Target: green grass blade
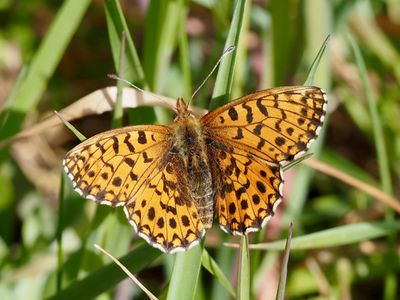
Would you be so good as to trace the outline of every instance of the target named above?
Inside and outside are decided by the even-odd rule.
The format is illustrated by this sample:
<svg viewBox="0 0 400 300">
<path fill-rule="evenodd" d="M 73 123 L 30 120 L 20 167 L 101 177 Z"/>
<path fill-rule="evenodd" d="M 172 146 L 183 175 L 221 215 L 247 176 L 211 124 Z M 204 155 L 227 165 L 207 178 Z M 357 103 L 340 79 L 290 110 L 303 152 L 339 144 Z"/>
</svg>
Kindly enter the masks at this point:
<svg viewBox="0 0 400 300">
<path fill-rule="evenodd" d="M 162 1 L 155 1 L 151 1 L 147 11 L 148 16 L 145 26 L 145 36 L 143 46 L 143 63 L 144 69 L 150 90 L 157 93 L 161 93 L 164 89 L 164 85 L 169 72 L 172 56 L 176 47 L 179 36 L 179 25 L 181 21 L 180 19 L 186 15 L 181 12 L 185 10 L 186 1 L 182 0 L 174 1 L 170 0 Z M 170 112 L 160 108 L 154 108 L 157 117 L 157 121 L 161 123 L 165 123 L 170 121 Z M 173 95 L 176 96 L 183 96 L 181 95 Z"/>
<path fill-rule="evenodd" d="M 123 70 L 118 70 L 124 74 L 124 78 L 132 82 L 142 84 L 145 89 L 147 85 L 143 69 L 141 64 L 133 41 L 120 5 L 118 0 L 105 0 L 104 4 L 109 36 L 111 48 L 115 66 L 118 66 L 120 61 L 120 51 L 122 43 L 122 32 L 125 32 L 126 40 L 125 60 L 126 64 Z"/>
<path fill-rule="evenodd" d="M 329 49 L 324 48 L 329 45 L 329 37 L 333 30 L 334 18 L 332 10 L 332 4 L 328 2 L 316 0 L 309 0 L 304 2 L 303 10 L 305 21 L 305 33 L 304 40 L 306 41 L 305 46 L 304 61 L 306 66 L 312 65 L 316 68 L 318 65 L 318 71 L 309 71 L 308 77 L 313 73 L 309 83 L 306 79 L 307 84 L 320 86 L 328 91 L 330 87 L 331 77 L 330 66 L 331 68 L 331 61 L 329 53 Z M 321 44 L 325 39 L 323 46 L 317 56 L 318 61 L 315 56 L 315 50 L 319 48 Z M 320 59 L 324 57 L 326 59 Z"/>
<path fill-rule="evenodd" d="M 202 252 L 202 246 L 196 246 L 188 251 L 179 253 L 176 254 L 175 262 L 166 299 L 175 300 L 179 300 L 194 299 L 200 272 Z"/>
<path fill-rule="evenodd" d="M 271 74 L 273 79 L 271 83 L 275 86 L 285 85 L 286 78 L 289 67 L 289 58 L 291 46 L 290 25 L 291 23 L 289 18 L 290 4 L 290 0 L 273 0 L 269 3 L 272 21 L 272 32 L 271 41 L 273 57 L 273 61 L 270 61 L 272 69 Z"/>
<path fill-rule="evenodd" d="M 296 170 L 296 174 L 291 191 L 290 197 L 290 201 L 288 201 L 284 217 L 284 221 L 287 225 L 294 220 L 298 220 L 305 204 L 312 179 L 315 173 L 314 171 L 303 166 L 299 166 Z M 323 54 L 326 53 L 326 42 L 325 40 L 316 57 L 315 54 L 316 48 L 311 49 L 310 47 L 306 48 L 306 56 L 315 58 L 307 78 L 305 85 L 312 85 L 316 84 L 312 80 L 318 80 L 320 86 L 327 90 L 330 88 L 330 64 L 323 58 Z M 307 34 L 307 39 L 312 40 L 311 44 L 315 45 L 317 41 L 323 41 L 328 36 L 331 24 L 326 20 L 330 20 L 330 13 L 329 4 L 322 2 L 317 4 L 320 12 L 322 13 L 316 14 L 312 14 L 312 7 L 307 8 L 311 11 L 306 12 L 306 22 L 312 22 L 314 25 L 324 29 L 316 31 L 310 30 Z M 317 157 L 322 148 L 322 146 L 324 139 L 326 126 L 324 126 L 320 132 L 317 141 L 314 142 L 310 151 Z M 302 225 L 296 222 L 296 227 L 301 230 Z M 328 122 L 328 116 L 326 116 L 324 123 Z"/>
<path fill-rule="evenodd" d="M 219 269 L 225 274 L 232 274 L 235 266 L 231 263 L 234 259 L 235 255 L 235 250 L 228 247 L 218 247 L 217 251 L 213 256 L 217 264 Z M 212 287 L 210 298 L 213 299 L 228 300 L 232 297 L 229 293 L 226 288 L 225 288 L 218 282 L 214 280 Z M 235 296 L 236 299 L 236 290 L 234 290 Z"/>
<path fill-rule="evenodd" d="M 209 107 L 210 111 L 224 104 L 229 100 L 232 87 L 234 67 L 236 56 L 236 52 L 239 46 L 238 43 L 241 31 L 245 10 L 246 1 L 241 0 L 237 2 L 233 16 L 232 22 L 230 28 L 225 44 L 225 49 L 234 45 L 236 50 L 222 60 L 219 68 L 214 89 L 213 91 L 212 100 Z"/>
<path fill-rule="evenodd" d="M 377 238 L 387 236 L 396 232 L 400 231 L 400 221 L 386 221 L 382 222 L 365 222 L 354 224 L 340 226 L 330 229 L 324 230 L 298 237 L 293 238 L 291 242 L 291 250 L 298 250 L 315 249 L 347 245 L 363 241 Z M 250 245 L 250 249 L 259 249 L 280 250 L 284 250 L 286 240 L 280 240 L 274 242 L 254 245 Z"/>
<path fill-rule="evenodd" d="M 354 39 L 349 35 L 348 39 L 354 53 L 356 62 L 361 80 L 361 84 L 367 101 L 369 112 L 371 117 L 373 133 L 375 144 L 379 170 L 381 185 L 384 192 L 390 195 L 394 194 L 393 193 L 389 164 L 381 119 L 380 118 L 375 97 L 368 80 L 366 67 L 360 50 Z M 395 299 L 395 296 L 398 286 L 395 273 L 388 273 L 385 278 L 384 299 Z M 388 238 L 388 254 L 394 255 L 396 258 L 396 235 L 394 234 Z M 394 211 L 388 207 L 385 215 L 387 220 L 394 220 Z"/>
<path fill-rule="evenodd" d="M 61 180 L 59 194 L 58 220 L 56 237 L 57 235 L 57 260 L 58 258 L 57 265 L 56 291 L 60 293 L 62 286 L 62 282 L 63 260 L 63 253 L 62 238 L 63 224 L 64 201 L 65 199 L 64 194 L 65 182 L 64 177 L 64 173 L 63 169 L 60 176 Z"/>
<path fill-rule="evenodd" d="M 184 97 L 188 102 L 192 95 L 192 80 L 190 62 L 190 58 L 188 41 L 185 24 L 187 11 L 183 8 L 182 13 L 183 16 L 180 18 L 179 29 L 179 57 L 182 74 L 183 79 L 182 81 L 183 83 Z"/>
<path fill-rule="evenodd" d="M 315 74 L 327 47 L 330 37 L 329 35 L 328 35 L 317 54 L 311 66 L 306 80 L 304 83 L 305 86 L 310 86 L 314 84 L 315 80 Z"/>
<path fill-rule="evenodd" d="M 86 277 L 73 283 L 59 293 L 47 299 L 51 300 L 80 299 L 91 299 L 110 289 L 122 280 L 126 278 L 126 274 L 114 263 L 112 262 L 91 273 Z M 147 244 L 143 244 L 120 259 L 119 259 L 121 263 L 131 269 L 132 273 L 140 272 L 162 254 L 159 250 L 149 246 Z"/>
<path fill-rule="evenodd" d="M 144 44 L 144 68 L 151 91 L 160 92 L 163 90 L 162 86 L 165 82 L 164 79 L 168 73 L 169 67 L 173 52 L 176 46 L 178 36 L 180 20 L 183 16 L 182 12 L 185 8 L 185 4 L 183 0 L 173 1 L 169 0 L 165 1 L 153 1 L 155 0 L 149 2 L 148 15 L 153 17 L 148 19 L 146 23 L 146 28 Z"/>
<path fill-rule="evenodd" d="M 26 66 L 23 66 L 21 70 L 18 75 L 18 76 L 8 97 L 7 98 L 3 108 L 3 110 L 0 114 L 0 129 L 3 130 L 5 124 L 10 114 L 10 108 L 12 108 L 16 99 L 17 92 L 19 91 L 21 85 L 24 81 L 26 77 L 28 69 Z"/>
<path fill-rule="evenodd" d="M 124 82 L 118 79 L 117 84 L 117 92 L 116 99 L 115 103 L 113 107 L 113 112 L 112 127 L 114 128 L 118 128 L 122 126 L 123 111 L 122 104 L 122 96 L 124 84 Z M 119 58 L 119 62 L 116 68 L 118 75 L 120 78 L 124 78 L 125 54 L 126 37 L 126 33 L 122 31 L 121 45 Z"/>
<path fill-rule="evenodd" d="M 236 293 L 230 282 L 222 271 L 218 265 L 205 249 L 204 249 L 202 253 L 202 266 L 210 272 L 220 283 L 230 294 L 233 298 L 236 298 Z"/>
<path fill-rule="evenodd" d="M 293 224 L 291 223 L 289 227 L 289 232 L 285 247 L 284 255 L 281 267 L 281 271 L 279 283 L 276 298 L 278 300 L 284 300 L 285 298 L 285 290 L 286 286 L 287 274 L 288 264 L 291 246 L 292 233 L 293 229 Z"/>
<path fill-rule="evenodd" d="M 246 300 L 250 299 L 250 260 L 249 255 L 248 238 L 248 234 L 241 237 L 240 243 L 239 260 L 238 280 L 237 287 L 237 299 L 242 300 Z"/>
<path fill-rule="evenodd" d="M 386 193 L 391 194 L 393 193 L 389 166 L 382 125 L 377 107 L 377 102 L 374 96 L 374 93 L 371 88 L 367 76 L 367 72 L 365 64 L 359 48 L 357 44 L 352 37 L 349 36 L 350 44 L 353 50 L 358 68 L 362 86 L 368 105 L 372 121 L 373 127 L 373 131 L 378 161 L 379 170 L 382 186 L 382 188 Z"/>
<path fill-rule="evenodd" d="M 251 1 L 247 1 L 244 8 L 243 17 L 241 28 L 241 31 L 239 35 L 238 48 L 236 48 L 235 69 L 235 75 L 234 77 L 231 98 L 235 99 L 243 96 L 243 88 L 245 85 L 246 79 L 249 75 L 247 72 L 247 54 L 248 48 L 240 45 L 246 45 L 246 42 L 249 38 L 249 30 L 251 18 L 251 12 L 252 8 Z"/>
<path fill-rule="evenodd" d="M 81 142 L 87 139 L 86 138 L 82 133 L 81 133 L 68 121 L 63 118 L 62 115 L 57 112 L 54 113 L 61 119 L 61 120 L 64 124 Z"/>
<path fill-rule="evenodd" d="M 0 140 L 7 138 L 18 132 L 27 113 L 34 110 L 47 86 L 47 82 L 53 74 L 66 48 L 82 19 L 90 2 L 89 0 L 75 1 L 77 0 L 69 0 L 64 2 L 34 57 L 25 77 L 14 97 L 15 99 L 4 113 L 9 115 L 0 134 Z"/>
</svg>

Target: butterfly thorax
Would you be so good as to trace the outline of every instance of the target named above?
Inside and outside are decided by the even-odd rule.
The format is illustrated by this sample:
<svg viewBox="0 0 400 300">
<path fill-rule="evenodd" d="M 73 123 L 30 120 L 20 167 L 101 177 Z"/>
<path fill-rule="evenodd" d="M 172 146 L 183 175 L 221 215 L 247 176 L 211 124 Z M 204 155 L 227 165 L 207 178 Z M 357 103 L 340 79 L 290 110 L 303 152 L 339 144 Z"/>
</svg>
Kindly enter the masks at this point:
<svg viewBox="0 0 400 300">
<path fill-rule="evenodd" d="M 184 163 L 187 173 L 188 183 L 193 199 L 201 220 L 205 228 L 210 228 L 212 225 L 214 205 L 213 198 L 212 179 L 200 122 L 197 118 L 193 116 L 182 99 L 179 99 L 177 105 L 177 116 L 174 123 L 175 135 L 175 146 L 178 151 L 177 155 L 180 155 Z"/>
</svg>

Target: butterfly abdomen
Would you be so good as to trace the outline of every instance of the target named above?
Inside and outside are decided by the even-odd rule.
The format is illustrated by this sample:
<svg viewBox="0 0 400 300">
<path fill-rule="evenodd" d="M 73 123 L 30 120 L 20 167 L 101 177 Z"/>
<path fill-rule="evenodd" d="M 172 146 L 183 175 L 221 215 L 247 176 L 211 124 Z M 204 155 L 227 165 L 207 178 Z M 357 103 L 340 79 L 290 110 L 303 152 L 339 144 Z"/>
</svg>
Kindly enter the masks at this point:
<svg viewBox="0 0 400 300">
<path fill-rule="evenodd" d="M 210 228 L 212 225 L 214 209 L 212 179 L 205 147 L 200 126 L 198 120 L 192 117 L 189 117 L 179 124 L 176 129 L 176 145 L 179 150 L 179 153 L 182 157 L 188 174 L 188 182 L 191 193 L 200 218 L 205 228 Z"/>
</svg>

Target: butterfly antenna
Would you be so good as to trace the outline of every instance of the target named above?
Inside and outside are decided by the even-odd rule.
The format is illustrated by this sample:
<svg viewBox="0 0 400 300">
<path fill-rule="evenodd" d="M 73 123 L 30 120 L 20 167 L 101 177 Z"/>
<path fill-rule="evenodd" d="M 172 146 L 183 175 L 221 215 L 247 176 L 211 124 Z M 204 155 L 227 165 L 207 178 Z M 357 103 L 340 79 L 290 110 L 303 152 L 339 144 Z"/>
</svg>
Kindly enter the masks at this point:
<svg viewBox="0 0 400 300">
<path fill-rule="evenodd" d="M 227 48 L 223 53 L 210 72 L 203 81 L 200 85 L 201 86 L 197 87 L 191 97 L 188 105 L 190 105 L 190 104 L 195 96 L 198 92 L 204 85 L 206 82 L 216 69 L 225 56 L 226 56 L 235 50 L 235 46 L 231 46 Z"/>
<path fill-rule="evenodd" d="M 155 97 L 164 103 L 173 110 L 175 111 L 176 110 L 174 106 L 164 99 L 156 94 L 146 91 L 133 84 L 133 83 L 114 74 L 108 74 L 107 76 L 112 79 L 121 81 L 127 84 L 137 90 L 145 94 L 146 93 L 150 93 Z"/>
</svg>

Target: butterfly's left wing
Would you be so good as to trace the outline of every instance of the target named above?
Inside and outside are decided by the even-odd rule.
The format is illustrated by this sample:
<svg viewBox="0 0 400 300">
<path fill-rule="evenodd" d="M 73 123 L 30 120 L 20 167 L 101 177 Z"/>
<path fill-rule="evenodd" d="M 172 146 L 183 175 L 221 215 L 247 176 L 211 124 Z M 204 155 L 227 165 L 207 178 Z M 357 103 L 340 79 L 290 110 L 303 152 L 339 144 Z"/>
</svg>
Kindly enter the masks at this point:
<svg viewBox="0 0 400 300">
<path fill-rule="evenodd" d="M 273 213 L 281 198 L 282 175 L 281 170 L 281 165 L 293 159 L 308 149 L 311 143 L 317 136 L 318 130 L 322 125 L 327 102 L 323 91 L 316 87 L 295 86 L 269 89 L 252 94 L 234 101 L 211 112 L 201 118 L 201 122 L 214 182 L 216 212 L 221 226 L 224 230 L 237 234 L 258 230 Z"/>
</svg>

